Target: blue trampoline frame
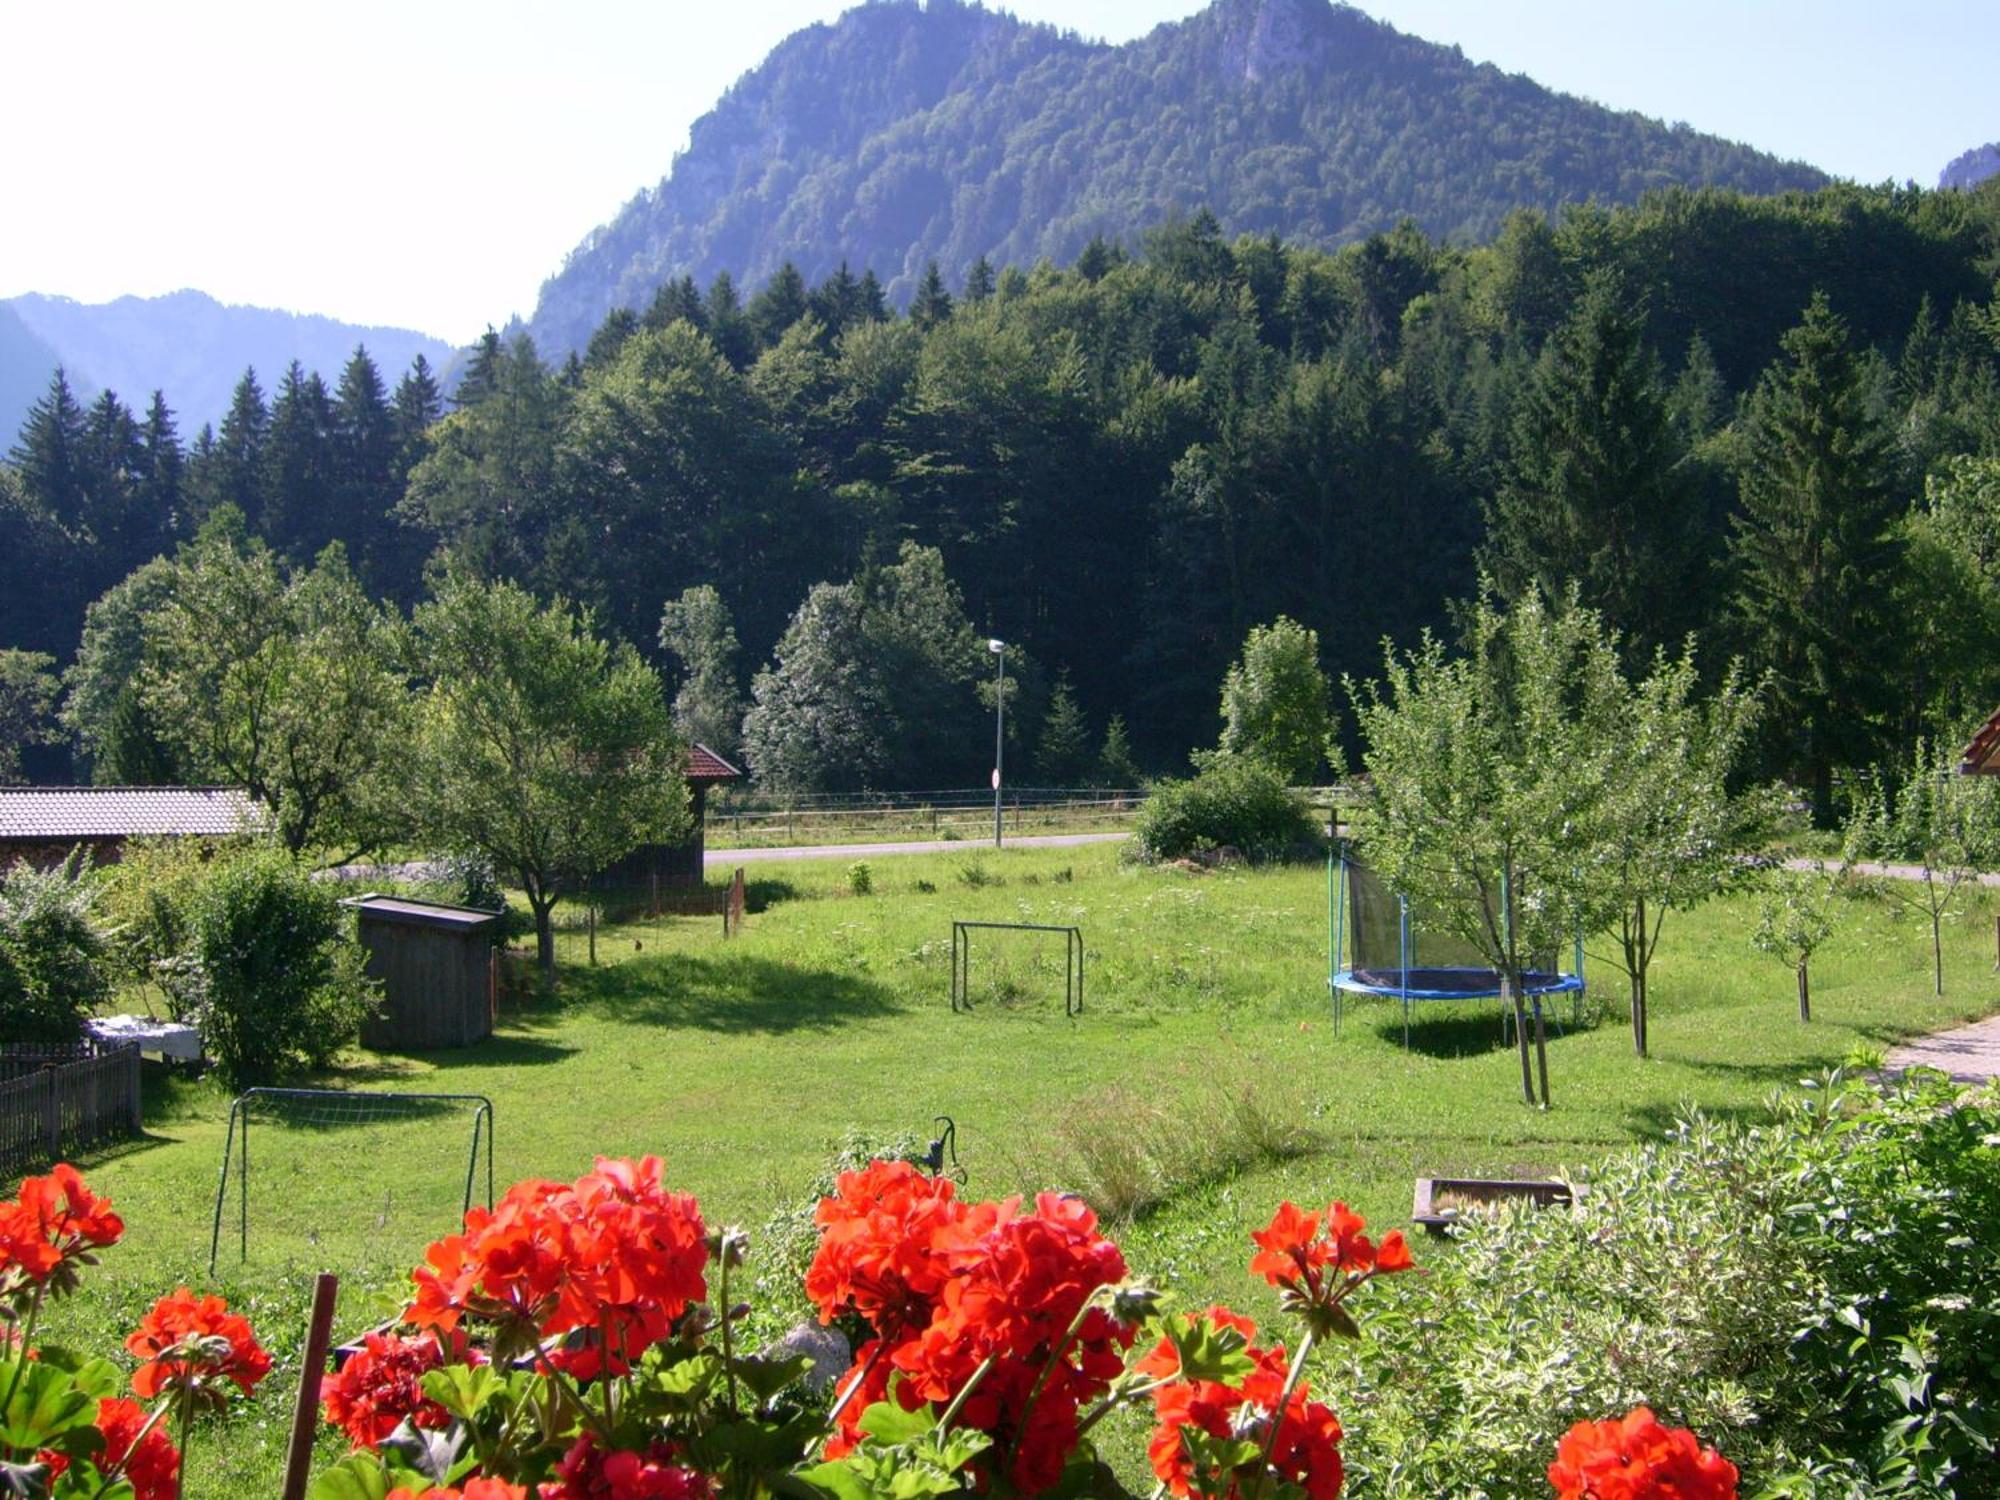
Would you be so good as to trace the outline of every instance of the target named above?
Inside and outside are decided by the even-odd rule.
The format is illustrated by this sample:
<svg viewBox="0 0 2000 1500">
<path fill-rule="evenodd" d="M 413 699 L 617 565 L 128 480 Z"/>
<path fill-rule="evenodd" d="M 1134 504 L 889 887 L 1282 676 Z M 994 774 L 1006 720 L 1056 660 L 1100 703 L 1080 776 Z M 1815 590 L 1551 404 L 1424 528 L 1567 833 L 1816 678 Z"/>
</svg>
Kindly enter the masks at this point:
<svg viewBox="0 0 2000 1500">
<path fill-rule="evenodd" d="M 1409 1045 L 1412 1005 L 1424 1001 L 1497 999 L 1502 997 L 1501 976 L 1496 970 L 1461 966 L 1423 966 L 1419 961 L 1407 897 L 1397 893 L 1399 921 L 1399 968 L 1400 982 L 1392 986 L 1365 979 L 1345 965 L 1345 904 L 1348 861 L 1343 847 L 1329 851 L 1329 972 L 1327 981 L 1336 1033 L 1342 1028 L 1344 994 L 1396 997 L 1401 1003 L 1405 1047 Z M 1582 995 L 1586 992 L 1583 943 L 1580 932 L 1574 942 L 1573 972 L 1524 974 L 1523 992 L 1539 1017 L 1543 995 L 1570 994 L 1572 1024 L 1580 1023 Z M 1432 988 L 1412 983 L 1412 975 L 1448 975 L 1480 976 L 1485 982 L 1477 987 Z M 1513 1012 L 1503 1011 L 1503 1032 L 1514 1023 Z"/>
</svg>

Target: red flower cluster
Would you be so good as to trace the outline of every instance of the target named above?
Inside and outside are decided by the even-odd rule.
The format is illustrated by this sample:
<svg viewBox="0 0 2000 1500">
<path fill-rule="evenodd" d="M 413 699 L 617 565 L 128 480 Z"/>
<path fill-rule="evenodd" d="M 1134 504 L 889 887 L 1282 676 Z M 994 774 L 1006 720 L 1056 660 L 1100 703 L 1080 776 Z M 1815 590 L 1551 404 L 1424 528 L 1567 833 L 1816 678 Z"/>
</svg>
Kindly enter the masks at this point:
<svg viewBox="0 0 2000 1500">
<path fill-rule="evenodd" d="M 95 1425 L 105 1441 L 102 1449 L 92 1457 L 101 1475 L 117 1471 L 132 1487 L 135 1500 L 179 1500 L 180 1454 L 161 1425 L 146 1431 L 147 1412 L 135 1403 L 120 1397 L 100 1400 Z M 43 1452 L 37 1458 L 49 1468 L 51 1481 L 66 1471 L 70 1462 L 65 1455 Z"/>
<path fill-rule="evenodd" d="M 587 1380 L 608 1368 L 622 1374 L 644 1349 L 664 1339 L 688 1305 L 706 1296 L 704 1272 L 708 1253 L 700 1211 L 693 1197 L 664 1190 L 660 1158 L 649 1156 L 638 1162 L 598 1157 L 595 1169 L 568 1186 L 536 1179 L 513 1186 L 492 1213 L 477 1208 L 466 1216 L 465 1232 L 433 1243 L 413 1277 L 417 1293 L 405 1316 L 412 1325 L 448 1333 L 469 1317 L 499 1324 L 497 1343 L 531 1343 L 580 1329 L 591 1335 L 555 1358 L 561 1369 Z"/>
<path fill-rule="evenodd" d="M 957 1200 L 949 1180 L 929 1178 L 908 1164 L 879 1162 L 840 1177 L 835 1197 L 822 1201 L 817 1214 L 823 1237 L 805 1283 L 825 1322 L 844 1312 L 861 1315 L 876 1336 L 857 1349 L 855 1366 L 839 1387 L 861 1382 L 840 1412 L 840 1429 L 826 1452 L 836 1458 L 860 1441 L 865 1408 L 893 1391 L 904 1408 L 948 1405 L 978 1377 L 956 1420 L 989 1434 L 1016 1490 L 1029 1496 L 1055 1485 L 1078 1442 L 1080 1408 L 1103 1393 L 1120 1373 L 1133 1333 L 1091 1298 L 1126 1277 L 1126 1263 L 1114 1243 L 1098 1234 L 1096 1216 L 1078 1200 L 1044 1193 L 1025 1214 L 1018 1199 L 969 1205 Z"/>
<path fill-rule="evenodd" d="M 424 1489 L 421 1494 L 401 1486 L 389 1491 L 385 1500 L 531 1500 L 528 1491 L 522 1486 L 501 1480 L 485 1478 L 470 1478 L 463 1487 L 435 1486 Z"/>
<path fill-rule="evenodd" d="M 246 1318 L 228 1312 L 226 1301 L 212 1294 L 197 1298 L 184 1286 L 158 1301 L 126 1341 L 126 1349 L 144 1361 L 131 1377 L 134 1393 L 149 1400 L 168 1387 L 192 1384 L 197 1394 L 216 1394 L 216 1382 L 227 1378 L 247 1396 L 269 1371 L 273 1361 L 258 1343 Z"/>
<path fill-rule="evenodd" d="M 572 1445 L 558 1468 L 558 1478 L 539 1486 L 540 1500 L 708 1500 L 714 1491 L 705 1477 L 678 1464 L 673 1448 L 662 1443 L 645 1453 L 600 1449 L 587 1434 Z"/>
<path fill-rule="evenodd" d="M 362 1345 L 324 1385 L 322 1399 L 328 1421 L 345 1432 L 357 1447 L 375 1447 L 407 1418 L 418 1428 L 443 1429 L 451 1418 L 442 1406 L 422 1394 L 421 1376 L 445 1363 L 438 1339 L 430 1334 L 410 1339 L 396 1334 L 368 1333 Z"/>
<path fill-rule="evenodd" d="M 79 1260 L 87 1260 L 90 1250 L 114 1245 L 123 1236 L 123 1222 L 106 1200 L 91 1193 L 74 1167 L 64 1162 L 46 1176 L 24 1178 L 14 1200 L 0 1202 L 0 1299 L 6 1299 L 29 1287 L 40 1287 L 54 1281 L 58 1290 L 66 1288 L 68 1266 Z"/>
<path fill-rule="evenodd" d="M 1242 1439 L 1262 1443 L 1268 1439 L 1270 1417 L 1284 1398 L 1284 1413 L 1270 1447 L 1270 1467 L 1313 1500 L 1334 1500 L 1345 1478 L 1339 1447 L 1343 1431 L 1333 1410 L 1311 1399 L 1302 1379 L 1286 1398 L 1287 1354 L 1282 1344 L 1259 1350 L 1253 1321 L 1217 1306 L 1200 1316 L 1214 1330 L 1232 1329 L 1244 1337 L 1252 1370 L 1235 1384 L 1200 1378 L 1181 1379 L 1180 1355 L 1166 1338 L 1134 1366 L 1137 1371 L 1165 1382 L 1153 1391 L 1157 1422 L 1147 1451 L 1154 1473 L 1174 1496 L 1202 1495 L 1231 1500 L 1240 1495 L 1263 1493 L 1262 1463 L 1252 1463 L 1224 1476 L 1204 1472 L 1184 1435 L 1198 1433 L 1217 1440 Z"/>
<path fill-rule="evenodd" d="M 1619 1421 L 1579 1422 L 1562 1438 L 1547 1475 L 1560 1500 L 1737 1500 L 1738 1469 L 1712 1449 L 1701 1446 L 1691 1429 L 1663 1427 L 1651 1410 L 1641 1405 Z"/>
<path fill-rule="evenodd" d="M 1323 1213 L 1304 1213 L 1288 1201 L 1282 1203 L 1267 1228 L 1251 1235 L 1258 1248 L 1249 1265 L 1250 1274 L 1260 1276 L 1306 1307 L 1334 1305 L 1361 1283 L 1378 1274 L 1390 1274 L 1413 1269 L 1414 1262 L 1401 1231 L 1389 1231 L 1377 1247 L 1365 1232 L 1365 1220 L 1337 1200 Z"/>
</svg>

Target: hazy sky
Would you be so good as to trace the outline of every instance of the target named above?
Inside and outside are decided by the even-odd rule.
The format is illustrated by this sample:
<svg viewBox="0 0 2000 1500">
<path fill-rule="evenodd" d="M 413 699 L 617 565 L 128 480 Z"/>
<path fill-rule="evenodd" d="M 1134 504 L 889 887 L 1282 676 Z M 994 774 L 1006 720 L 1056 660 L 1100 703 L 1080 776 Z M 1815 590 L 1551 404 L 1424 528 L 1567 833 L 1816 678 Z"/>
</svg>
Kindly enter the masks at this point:
<svg viewBox="0 0 2000 1500">
<path fill-rule="evenodd" d="M 665 172 L 694 119 L 788 32 L 846 9 L 841 0 L 345 0 L 182 0 L 179 4 L 0 0 L 0 296 L 40 290 L 92 301 L 194 286 L 224 299 L 423 330 L 459 342 L 532 307 L 539 284 L 583 236 Z M 1366 0 L 1361 8 L 1407 30 L 1564 90 L 1714 132 L 1866 182 L 1915 180 L 1928 186 L 1959 151 L 2000 137 L 2000 12 L 1987 0 Z M 1200 0 L 1018 0 L 1006 9 L 1116 41 L 1202 9 Z"/>
</svg>

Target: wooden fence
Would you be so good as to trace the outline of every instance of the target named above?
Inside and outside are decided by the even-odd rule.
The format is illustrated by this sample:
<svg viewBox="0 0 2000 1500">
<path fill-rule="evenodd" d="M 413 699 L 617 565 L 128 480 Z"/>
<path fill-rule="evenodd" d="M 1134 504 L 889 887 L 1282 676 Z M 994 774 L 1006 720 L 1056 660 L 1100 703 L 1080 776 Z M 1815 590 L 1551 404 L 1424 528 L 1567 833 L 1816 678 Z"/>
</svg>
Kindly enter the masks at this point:
<svg viewBox="0 0 2000 1500">
<path fill-rule="evenodd" d="M 0 1049 L 0 1174 L 12 1176 L 142 1129 L 140 1053 L 134 1045 L 45 1047 L 17 1044 Z"/>
</svg>

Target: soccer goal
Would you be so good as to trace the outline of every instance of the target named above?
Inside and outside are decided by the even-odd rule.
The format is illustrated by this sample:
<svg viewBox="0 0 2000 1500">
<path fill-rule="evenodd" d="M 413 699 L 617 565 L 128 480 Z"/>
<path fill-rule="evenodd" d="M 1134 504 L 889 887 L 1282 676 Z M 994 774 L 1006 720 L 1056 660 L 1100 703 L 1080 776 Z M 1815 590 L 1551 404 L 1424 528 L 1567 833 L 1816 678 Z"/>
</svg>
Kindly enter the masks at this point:
<svg viewBox="0 0 2000 1500">
<path fill-rule="evenodd" d="M 976 999 L 1003 1004 L 1016 1004 L 1052 987 L 1057 962 L 1053 944 L 1045 940 L 986 940 L 992 955 L 981 970 L 979 988 L 975 993 L 972 963 L 974 933 L 1059 935 L 1063 939 L 1060 963 L 1064 983 L 1066 1015 L 1080 1015 L 1084 996 L 1084 941 L 1079 927 L 1033 924 L 965 921 L 954 920 L 952 936 L 952 975 L 951 1004 L 954 1012 L 971 1011 Z"/>
<path fill-rule="evenodd" d="M 214 1207 L 209 1271 L 214 1274 L 225 1224 L 232 1220 L 241 1259 L 249 1260 L 254 1230 L 259 1253 L 312 1259 L 327 1269 L 416 1255 L 431 1240 L 457 1229 L 480 1193 L 489 1210 L 494 1197 L 493 1104 L 483 1095 L 252 1088 L 232 1104 Z"/>
</svg>

